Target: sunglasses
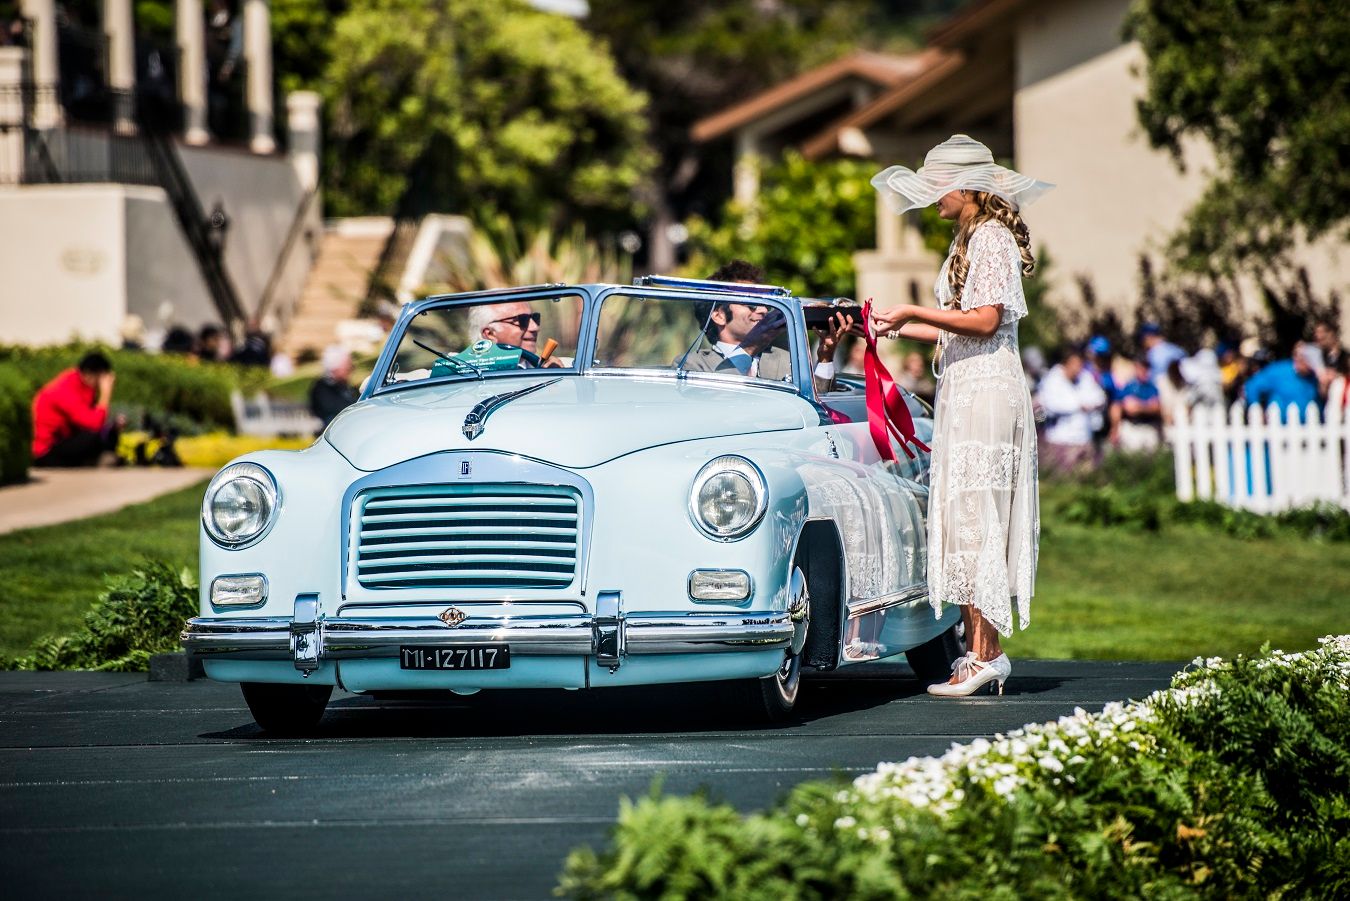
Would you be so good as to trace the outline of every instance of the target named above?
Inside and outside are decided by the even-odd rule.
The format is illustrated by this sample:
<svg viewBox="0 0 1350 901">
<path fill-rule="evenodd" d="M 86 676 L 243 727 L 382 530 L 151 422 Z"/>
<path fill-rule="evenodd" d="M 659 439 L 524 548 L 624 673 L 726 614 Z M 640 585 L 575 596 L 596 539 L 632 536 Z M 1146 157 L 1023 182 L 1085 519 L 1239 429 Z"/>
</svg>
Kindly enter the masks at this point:
<svg viewBox="0 0 1350 901">
<path fill-rule="evenodd" d="M 526 314 L 519 314 L 514 316 L 493 320 L 491 324 L 508 322 L 513 324 L 522 331 L 526 331 L 532 323 L 538 325 L 541 320 L 541 315 L 538 311 Z"/>
</svg>

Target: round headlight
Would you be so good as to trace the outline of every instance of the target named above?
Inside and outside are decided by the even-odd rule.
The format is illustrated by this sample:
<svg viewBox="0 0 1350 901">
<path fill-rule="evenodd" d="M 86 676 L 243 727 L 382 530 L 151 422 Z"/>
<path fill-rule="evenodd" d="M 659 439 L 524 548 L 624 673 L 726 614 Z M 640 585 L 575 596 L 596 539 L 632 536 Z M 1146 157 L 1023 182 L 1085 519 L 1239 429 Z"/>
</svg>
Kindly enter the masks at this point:
<svg viewBox="0 0 1350 901">
<path fill-rule="evenodd" d="M 275 480 L 269 471 L 257 464 L 239 463 L 227 467 L 216 475 L 208 487 L 203 503 L 202 520 L 208 534 L 217 544 L 232 548 L 241 548 L 261 538 L 271 526 L 278 508 L 278 493 Z"/>
<path fill-rule="evenodd" d="M 755 465 L 743 457 L 729 455 L 715 458 L 700 470 L 693 483 L 690 500 L 692 517 L 701 530 L 712 537 L 727 540 L 738 538 L 750 532 L 764 515 L 767 505 L 767 487 L 763 475 Z"/>
</svg>

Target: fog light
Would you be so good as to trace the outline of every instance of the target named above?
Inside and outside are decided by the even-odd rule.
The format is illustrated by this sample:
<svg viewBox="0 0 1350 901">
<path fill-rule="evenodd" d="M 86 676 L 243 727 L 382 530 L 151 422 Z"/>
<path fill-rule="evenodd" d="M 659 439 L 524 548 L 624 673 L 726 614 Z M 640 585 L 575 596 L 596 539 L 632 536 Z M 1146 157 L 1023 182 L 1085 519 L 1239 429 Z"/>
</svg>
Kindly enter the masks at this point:
<svg viewBox="0 0 1350 901">
<path fill-rule="evenodd" d="M 255 606 L 263 603 L 267 596 L 267 580 L 262 574 L 224 576 L 215 578 L 211 584 L 210 598 L 213 606 Z"/>
<path fill-rule="evenodd" d="M 741 601 L 750 597 L 752 584 L 748 573 L 738 570 L 695 570 L 689 575 L 689 595 L 693 600 L 714 601 Z"/>
</svg>

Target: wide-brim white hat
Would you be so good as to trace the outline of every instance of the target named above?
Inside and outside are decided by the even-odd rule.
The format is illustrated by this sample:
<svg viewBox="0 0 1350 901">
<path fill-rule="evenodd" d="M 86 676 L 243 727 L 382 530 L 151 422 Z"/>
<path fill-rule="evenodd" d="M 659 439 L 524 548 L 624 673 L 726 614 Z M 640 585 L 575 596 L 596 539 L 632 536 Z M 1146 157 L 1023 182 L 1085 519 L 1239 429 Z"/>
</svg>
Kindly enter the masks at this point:
<svg viewBox="0 0 1350 901">
<path fill-rule="evenodd" d="M 917 172 L 899 165 L 889 167 L 872 178 L 871 183 L 881 194 L 886 203 L 897 214 L 931 205 L 946 193 L 955 190 L 968 190 L 988 192 L 1003 198 L 1017 208 L 1032 202 L 1055 186 L 1021 174 L 995 163 L 991 151 L 982 143 L 962 134 L 957 134 L 931 149 Z"/>
</svg>

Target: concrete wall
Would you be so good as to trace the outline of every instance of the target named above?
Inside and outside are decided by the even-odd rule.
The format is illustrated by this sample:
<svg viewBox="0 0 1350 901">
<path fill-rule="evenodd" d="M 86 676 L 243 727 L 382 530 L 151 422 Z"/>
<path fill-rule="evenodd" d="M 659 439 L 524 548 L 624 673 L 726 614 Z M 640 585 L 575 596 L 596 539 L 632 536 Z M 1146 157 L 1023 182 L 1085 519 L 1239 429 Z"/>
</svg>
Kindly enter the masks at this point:
<svg viewBox="0 0 1350 901">
<path fill-rule="evenodd" d="M 217 198 L 221 199 L 230 221 L 225 248 L 225 265 L 247 312 L 255 311 L 304 192 L 294 168 L 285 156 L 263 157 L 236 149 L 179 146 L 180 155 L 199 196 L 204 211 L 209 212 Z M 307 253 L 302 244 L 296 252 Z"/>
<path fill-rule="evenodd" d="M 138 315 L 148 328 L 166 328 L 172 325 L 185 326 L 195 331 L 205 324 L 219 322 L 219 316 L 167 197 L 161 188 L 127 187 L 125 202 L 125 256 L 127 272 L 125 287 L 125 311 Z"/>
<path fill-rule="evenodd" d="M 0 342 L 34 344 L 62 342 L 76 336 L 116 342 L 126 313 L 136 313 L 151 330 L 179 324 L 193 329 L 220 320 L 171 206 L 161 188 L 111 184 L 0 187 L 0 300 Z M 219 197 L 230 219 L 224 262 L 247 313 L 255 313 L 305 191 L 287 157 L 263 157 L 236 150 L 180 147 L 180 156 L 207 213 Z M 279 280 L 272 311 L 282 321 L 299 296 L 318 245 L 301 237 Z M 72 130 L 66 133 L 64 165 L 107 171 L 107 134 Z M 307 224 L 315 237 L 321 229 L 319 207 L 312 205 Z"/>
<path fill-rule="evenodd" d="M 113 185 L 60 185 L 0 188 L 0 328 L 0 343 L 43 344 L 64 342 L 76 338 L 116 340 L 125 310 L 126 261 L 125 248 L 125 187 Z"/>
</svg>

